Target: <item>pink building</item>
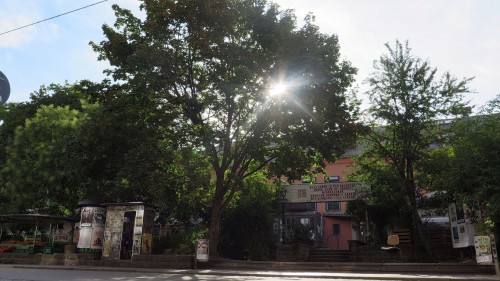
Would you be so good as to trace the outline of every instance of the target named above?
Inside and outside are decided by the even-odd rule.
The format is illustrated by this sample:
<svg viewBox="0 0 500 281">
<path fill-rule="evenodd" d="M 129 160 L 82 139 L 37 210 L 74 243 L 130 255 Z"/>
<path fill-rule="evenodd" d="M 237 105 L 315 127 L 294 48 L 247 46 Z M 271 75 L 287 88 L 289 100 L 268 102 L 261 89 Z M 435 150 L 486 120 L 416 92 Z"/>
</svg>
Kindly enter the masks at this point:
<svg viewBox="0 0 500 281">
<path fill-rule="evenodd" d="M 348 240 L 360 240 L 360 236 L 355 226 L 355 219 L 345 214 L 346 208 L 346 202 L 334 201 L 329 202 L 307 203 L 287 203 L 284 207 L 285 211 L 284 214 L 287 226 L 294 220 L 299 221 L 303 224 L 310 226 L 313 231 L 313 239 L 318 246 L 322 246 L 336 250 L 348 250 Z M 306 179 L 302 180 L 302 184 L 312 185 L 328 182 L 344 182 L 349 174 L 353 171 L 354 165 L 354 160 L 348 157 L 344 157 L 337 161 L 332 163 L 326 163 L 325 174 L 317 175 L 315 179 Z"/>
</svg>

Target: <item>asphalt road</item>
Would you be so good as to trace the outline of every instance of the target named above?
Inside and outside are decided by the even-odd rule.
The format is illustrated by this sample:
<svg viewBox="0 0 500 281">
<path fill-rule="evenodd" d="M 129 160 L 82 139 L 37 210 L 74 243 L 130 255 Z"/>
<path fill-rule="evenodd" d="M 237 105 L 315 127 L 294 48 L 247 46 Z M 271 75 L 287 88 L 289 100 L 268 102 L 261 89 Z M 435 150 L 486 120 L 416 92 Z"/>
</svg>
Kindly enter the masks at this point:
<svg viewBox="0 0 500 281">
<path fill-rule="evenodd" d="M 66 267 L 48 266 L 26 266 L 0 265 L 0 281 L 60 281 L 64 280 L 87 281 L 101 281 L 105 280 L 128 281 L 157 281 L 161 280 L 176 281 L 252 281 L 278 281 L 276 280 L 305 281 L 346 280 L 420 280 L 455 281 L 500 280 L 495 276 L 478 276 L 471 275 L 467 276 L 422 274 L 391 274 L 361 273 L 344 273 L 298 272 L 254 271 L 203 270 L 165 270 L 161 271 L 149 270 L 122 269 L 90 267 L 83 269 Z"/>
<path fill-rule="evenodd" d="M 211 275 L 184 273 L 149 273 L 127 272 L 88 271 L 76 270 L 39 269 L 24 268 L 1 268 L 0 273 L 0 281 L 57 281 L 64 280 L 87 281 L 115 280 L 118 281 L 156 281 L 160 280 L 177 281 L 208 281 L 217 280 L 232 281 L 241 280 L 245 281 L 254 280 L 264 281 L 285 280 L 292 280 L 296 281 L 305 280 L 312 281 L 327 280 L 324 278 L 288 277 L 252 276 Z M 356 279 L 359 280 L 370 280 L 368 279 Z"/>
</svg>

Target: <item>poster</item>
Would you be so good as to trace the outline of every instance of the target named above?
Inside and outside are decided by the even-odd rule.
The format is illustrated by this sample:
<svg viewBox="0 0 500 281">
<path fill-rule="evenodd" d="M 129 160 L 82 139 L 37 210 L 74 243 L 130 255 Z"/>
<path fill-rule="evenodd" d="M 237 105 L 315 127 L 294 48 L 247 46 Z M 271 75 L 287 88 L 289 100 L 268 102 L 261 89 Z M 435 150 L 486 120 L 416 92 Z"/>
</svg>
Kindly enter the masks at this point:
<svg viewBox="0 0 500 281">
<path fill-rule="evenodd" d="M 83 207 L 81 213 L 81 218 L 80 225 L 83 229 L 83 227 L 88 227 L 92 226 L 93 216 L 92 212 L 93 207 Z"/>
<path fill-rule="evenodd" d="M 138 227 L 142 227 L 143 225 L 144 212 L 143 210 L 140 210 L 136 211 L 135 225 Z"/>
<path fill-rule="evenodd" d="M 121 233 L 111 233 L 110 246 L 109 254 L 108 257 L 112 259 L 118 259 L 120 258 L 121 242 Z"/>
<path fill-rule="evenodd" d="M 92 219 L 93 225 L 91 225 L 95 228 L 104 228 L 105 224 L 106 214 L 106 210 L 103 208 L 94 207 L 93 210 L 93 221 Z"/>
<path fill-rule="evenodd" d="M 476 260 L 478 264 L 493 264 L 493 258 L 491 249 L 490 238 L 489 236 L 475 236 L 474 239 L 474 244 L 476 255 Z"/>
<path fill-rule="evenodd" d="M 144 233 L 142 236 L 142 241 L 141 254 L 151 254 L 152 244 L 152 234 L 148 233 Z"/>
<path fill-rule="evenodd" d="M 111 233 L 109 232 L 105 232 L 104 239 L 104 245 L 102 255 L 105 257 L 109 257 L 111 248 Z"/>
<path fill-rule="evenodd" d="M 103 230 L 93 230 L 92 239 L 91 249 L 102 249 L 104 237 L 104 233 Z"/>
<path fill-rule="evenodd" d="M 77 248 L 90 248 L 91 244 L 92 236 L 92 229 L 89 227 L 82 227 L 79 232 L 79 242 L 78 240 Z"/>
<path fill-rule="evenodd" d="M 144 210 L 143 225 L 143 231 L 146 233 L 153 233 L 154 214 L 154 212 L 150 210 L 146 210 L 145 212 Z"/>
<path fill-rule="evenodd" d="M 196 257 L 198 261 L 208 262 L 209 260 L 209 240 L 207 239 L 199 239 L 197 242 Z"/>
<path fill-rule="evenodd" d="M 142 238 L 141 234 L 137 235 L 134 235 L 133 247 L 132 254 L 135 255 L 139 255 L 141 252 L 141 243 Z"/>
<path fill-rule="evenodd" d="M 462 248 L 472 246 L 474 245 L 474 236 L 475 232 L 474 230 L 474 226 L 470 220 L 466 217 L 464 205 L 459 203 L 450 203 L 449 207 L 450 229 L 453 241 L 453 248 Z"/>
<path fill-rule="evenodd" d="M 137 227 L 134 227 L 134 234 L 140 234 L 138 235 L 142 234 L 142 227 L 138 226 L 140 227 L 135 226 Z"/>
</svg>

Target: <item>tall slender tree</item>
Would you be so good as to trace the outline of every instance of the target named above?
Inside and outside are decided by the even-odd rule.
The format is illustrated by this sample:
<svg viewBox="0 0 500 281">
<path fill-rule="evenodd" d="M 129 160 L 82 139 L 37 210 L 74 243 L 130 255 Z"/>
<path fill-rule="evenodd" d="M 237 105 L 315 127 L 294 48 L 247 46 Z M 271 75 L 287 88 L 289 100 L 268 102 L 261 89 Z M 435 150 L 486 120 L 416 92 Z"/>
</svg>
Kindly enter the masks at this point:
<svg viewBox="0 0 500 281">
<path fill-rule="evenodd" d="M 214 176 L 215 191 L 212 199 L 209 230 L 210 243 L 217 254 L 222 212 L 229 203 L 245 178 L 266 167 L 276 174 L 299 175 L 314 163 L 334 159 L 355 141 L 357 104 L 349 102 L 349 91 L 356 70 L 347 62 L 341 61 L 337 36 L 320 33 L 311 16 L 307 17 L 305 25 L 298 29 L 292 11 L 280 11 L 278 7 L 263 0 L 144 0 L 141 5 L 145 13 L 143 20 L 133 15 L 130 11 L 114 6 L 117 18 L 114 27 L 103 25 L 106 40 L 92 45 L 102 60 L 108 60 L 113 67 L 109 72 L 116 80 L 125 81 L 137 92 L 154 97 L 163 110 L 178 114 L 177 122 L 178 130 L 185 132 L 183 145 L 201 150 L 209 156 Z M 270 97 L 269 92 L 285 94 Z"/>
<path fill-rule="evenodd" d="M 418 172 L 416 168 L 418 163 L 424 159 L 426 151 L 430 149 L 433 144 L 443 143 L 447 137 L 446 128 L 443 124 L 443 119 L 460 117 L 469 114 L 470 110 L 463 98 L 465 93 L 469 92 L 468 84 L 471 79 L 458 80 L 449 73 L 445 73 L 441 78 L 437 78 L 437 70 L 431 67 L 429 63 L 412 55 L 408 43 L 402 44 L 397 40 L 393 47 L 386 43 L 388 53 L 381 56 L 375 64 L 375 71 L 368 80 L 372 90 L 368 92 L 371 103 L 369 110 L 374 119 L 374 129 L 368 134 L 367 139 L 371 144 L 368 148 L 368 157 L 383 159 L 387 165 L 391 165 L 397 176 L 397 180 L 392 183 L 395 189 L 406 194 L 407 201 L 399 204 L 406 204 L 411 210 L 416 233 L 421 238 L 428 253 L 432 252 L 423 234 L 421 219 L 417 211 L 416 199 L 419 186 L 416 176 Z"/>
</svg>

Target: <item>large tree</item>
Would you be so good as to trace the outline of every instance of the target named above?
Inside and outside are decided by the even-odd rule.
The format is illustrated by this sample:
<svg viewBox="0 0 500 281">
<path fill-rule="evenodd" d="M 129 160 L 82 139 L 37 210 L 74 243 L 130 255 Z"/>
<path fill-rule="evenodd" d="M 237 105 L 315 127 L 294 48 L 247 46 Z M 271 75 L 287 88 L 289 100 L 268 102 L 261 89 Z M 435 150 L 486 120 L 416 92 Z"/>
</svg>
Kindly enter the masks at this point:
<svg viewBox="0 0 500 281">
<path fill-rule="evenodd" d="M 41 194 L 37 191 L 44 181 L 40 181 L 37 186 L 32 182 L 27 182 L 47 171 L 45 165 L 42 170 L 34 169 L 34 162 L 38 160 L 33 153 L 46 153 L 43 157 L 47 164 L 58 162 L 57 167 L 69 170 L 69 167 L 74 167 L 73 162 L 61 164 L 69 159 L 66 154 L 53 153 L 42 149 L 36 151 L 35 147 L 48 145 L 50 150 L 58 142 L 56 150 L 61 149 L 68 151 L 74 151 L 63 139 L 57 140 L 59 138 L 69 138 L 66 133 L 73 135 L 78 129 L 69 127 L 62 123 L 68 120 L 71 116 L 83 111 L 81 100 L 87 100 L 90 96 L 99 94 L 106 85 L 83 80 L 74 84 L 41 86 L 39 90 L 30 94 L 31 101 L 19 103 L 8 103 L 0 107 L 0 118 L 1 122 L 0 129 L 0 165 L 1 169 L 0 186 L 0 196 L 5 204 L 0 208 L 0 212 L 5 213 L 24 212 L 28 208 L 35 208 L 30 203 L 39 203 L 37 207 L 42 211 L 51 211 L 58 212 L 63 209 L 57 207 L 58 203 L 52 200 L 52 210 L 44 209 L 44 201 L 34 194 Z M 35 130 L 40 131 L 40 137 L 29 136 Z M 30 199 L 38 198 L 38 200 L 18 200 L 23 197 Z M 69 200 L 64 200 L 67 211 Z M 48 158 L 62 156 L 60 160 Z M 44 120 L 39 120 L 38 115 L 42 114 Z M 44 106 L 48 106 L 42 112 L 38 111 Z M 66 126 L 66 128 L 60 128 L 60 126 Z M 77 195 L 75 191 L 72 195 Z M 37 172 L 41 173 L 35 176 Z"/>
<path fill-rule="evenodd" d="M 124 85 L 110 85 L 106 82 L 96 83 L 82 81 L 74 84 L 43 86 L 31 95 L 31 101 L 18 104 L 10 104 L 0 107 L 0 135 L 4 136 L 6 150 L 1 150 L 0 197 L 4 203 L 0 208 L 1 213 L 24 212 L 28 209 L 36 209 L 40 212 L 52 214 L 68 214 L 80 199 L 90 199 L 100 202 L 133 201 L 142 200 L 158 206 L 165 221 L 172 218 L 184 221 L 206 212 L 207 205 L 202 194 L 208 192 L 210 172 L 206 158 L 198 152 L 178 147 L 168 135 L 173 134 L 171 127 L 165 127 L 172 119 L 165 112 L 157 110 L 156 105 L 149 100 L 148 96 L 131 93 Z"/>
<path fill-rule="evenodd" d="M 77 202 L 81 190 L 76 189 L 78 169 L 73 165 L 71 149 L 73 144 L 77 141 L 82 124 L 88 119 L 86 114 L 76 110 L 72 110 L 67 107 L 42 106 L 41 106 L 33 118 L 27 119 L 24 127 L 20 126 L 16 130 L 13 142 L 7 146 L 7 160 L 2 169 L 4 187 L 11 193 L 15 194 L 13 202 L 22 212 L 31 209 L 44 213 L 49 213 L 63 215 L 69 215 Z"/>
<path fill-rule="evenodd" d="M 367 139 L 371 145 L 367 146 L 368 151 L 365 155 L 370 158 L 383 159 L 386 164 L 392 166 L 391 170 L 395 173 L 396 177 L 391 183 L 393 189 L 406 195 L 406 201 L 400 203 L 404 207 L 408 207 L 411 211 L 416 232 L 421 238 L 428 253 L 432 252 L 423 234 L 421 219 L 417 211 L 417 204 L 416 200 L 419 183 L 416 177 L 418 173 L 416 167 L 426 158 L 426 154 L 434 144 L 442 144 L 447 138 L 446 126 L 442 119 L 460 117 L 468 114 L 470 110 L 464 101 L 463 95 L 469 91 L 467 85 L 470 79 L 459 80 L 447 73 L 438 79 L 436 69 L 431 67 L 427 61 L 423 61 L 411 54 L 409 46 L 396 41 L 393 47 L 386 43 L 388 53 L 381 56 L 379 60 L 375 62 L 375 71 L 368 80 L 371 87 L 369 94 L 371 105 L 369 109 L 374 122 L 374 129 L 368 134 Z"/>
<path fill-rule="evenodd" d="M 315 163 L 323 164 L 323 160 L 332 160 L 355 140 L 356 103 L 350 103 L 348 90 L 356 70 L 347 62 L 340 60 L 338 40 L 335 35 L 322 34 L 312 22 L 314 17 L 308 16 L 304 25 L 298 29 L 292 11 L 280 11 L 277 6 L 262 0 L 144 0 L 141 5 L 145 13 L 144 19 L 134 16 L 130 11 L 114 6 L 117 19 L 114 27 L 104 25 L 103 30 L 107 39 L 93 46 L 103 60 L 108 60 L 113 67 L 109 72 L 117 80 L 125 82 L 137 92 L 156 98 L 159 107 L 172 113 L 178 113 L 177 126 L 185 134 L 182 138 L 184 145 L 200 150 L 208 155 L 214 174 L 215 191 L 212 199 L 209 230 L 211 245 L 217 250 L 222 212 L 231 200 L 245 178 L 266 167 L 277 174 L 300 175 Z M 286 83 L 285 95 L 269 96 L 270 91 L 274 92 Z"/>
</svg>

